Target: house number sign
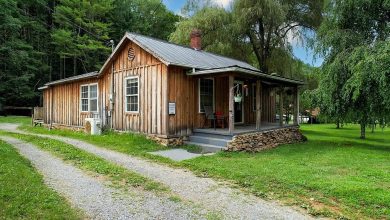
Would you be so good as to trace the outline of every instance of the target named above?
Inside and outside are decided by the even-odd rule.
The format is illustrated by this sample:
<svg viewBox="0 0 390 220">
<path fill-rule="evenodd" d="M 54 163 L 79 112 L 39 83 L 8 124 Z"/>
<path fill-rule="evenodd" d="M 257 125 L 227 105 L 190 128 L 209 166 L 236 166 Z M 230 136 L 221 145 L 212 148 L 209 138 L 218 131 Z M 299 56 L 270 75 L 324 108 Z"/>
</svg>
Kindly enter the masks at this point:
<svg viewBox="0 0 390 220">
<path fill-rule="evenodd" d="M 175 102 L 172 102 L 168 103 L 168 109 L 169 115 L 175 115 L 176 111 L 176 103 Z"/>
</svg>

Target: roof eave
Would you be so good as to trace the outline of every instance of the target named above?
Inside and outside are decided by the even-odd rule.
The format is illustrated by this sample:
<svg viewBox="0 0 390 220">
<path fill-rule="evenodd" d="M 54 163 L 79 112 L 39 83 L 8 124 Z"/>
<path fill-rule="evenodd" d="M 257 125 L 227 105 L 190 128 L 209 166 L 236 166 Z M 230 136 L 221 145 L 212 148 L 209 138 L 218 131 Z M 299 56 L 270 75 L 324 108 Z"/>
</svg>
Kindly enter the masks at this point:
<svg viewBox="0 0 390 220">
<path fill-rule="evenodd" d="M 41 86 L 43 87 L 39 87 L 38 90 L 40 91 L 44 90 L 48 88 L 48 86 Z"/>
<path fill-rule="evenodd" d="M 187 73 L 187 75 L 192 76 L 203 75 L 219 73 L 228 72 L 240 72 L 260 77 L 274 80 L 279 82 L 288 83 L 299 85 L 304 85 L 304 82 L 292 79 L 290 79 L 278 76 L 274 76 L 257 71 L 244 68 L 240 67 L 227 67 L 223 68 L 203 70 L 202 70 L 190 73 Z"/>
<path fill-rule="evenodd" d="M 89 74 L 91 75 L 85 75 L 87 76 L 80 75 L 72 77 L 66 78 L 59 80 L 53 81 L 45 84 L 43 87 L 47 87 L 60 84 L 72 82 L 82 80 L 94 78 L 98 78 L 99 77 L 99 73 L 97 72 L 93 72 Z"/>
</svg>

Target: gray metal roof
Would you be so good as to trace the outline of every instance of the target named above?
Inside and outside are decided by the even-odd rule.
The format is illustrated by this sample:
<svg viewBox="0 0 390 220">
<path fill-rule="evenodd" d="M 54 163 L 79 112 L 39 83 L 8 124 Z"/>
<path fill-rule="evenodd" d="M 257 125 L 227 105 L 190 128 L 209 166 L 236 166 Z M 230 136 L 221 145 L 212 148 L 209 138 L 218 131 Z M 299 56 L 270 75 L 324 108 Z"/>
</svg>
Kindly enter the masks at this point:
<svg viewBox="0 0 390 220">
<path fill-rule="evenodd" d="M 95 77 L 99 76 L 99 72 L 95 71 L 93 72 L 87 73 L 79 75 L 66 78 L 54 81 L 49 82 L 44 85 L 45 86 L 38 88 L 40 89 L 44 89 L 51 85 L 61 84 L 62 83 L 76 81 L 82 79 L 86 79 Z"/>
<path fill-rule="evenodd" d="M 78 80 L 96 77 L 103 73 L 104 70 L 110 62 L 125 40 L 128 39 L 132 41 L 167 65 L 172 65 L 197 69 L 195 73 L 190 75 L 199 75 L 213 71 L 217 72 L 224 71 L 232 71 L 256 73 L 255 75 L 283 82 L 302 84 L 302 81 L 294 80 L 276 76 L 274 77 L 263 73 L 258 69 L 245 62 L 234 59 L 211 53 L 200 50 L 195 50 L 192 48 L 179 45 L 162 40 L 127 32 L 102 67 L 99 72 L 92 72 L 67 78 L 50 82 L 39 88 L 40 89 L 45 89 L 49 86 Z"/>
<path fill-rule="evenodd" d="M 240 67 L 259 71 L 258 69 L 245 62 L 222 56 L 200 50 L 195 50 L 191 48 L 175 44 L 165 41 L 141 35 L 127 32 L 126 36 L 141 47 L 161 60 L 166 64 L 199 69 L 209 69 L 227 67 L 232 66 L 236 66 Z"/>
</svg>

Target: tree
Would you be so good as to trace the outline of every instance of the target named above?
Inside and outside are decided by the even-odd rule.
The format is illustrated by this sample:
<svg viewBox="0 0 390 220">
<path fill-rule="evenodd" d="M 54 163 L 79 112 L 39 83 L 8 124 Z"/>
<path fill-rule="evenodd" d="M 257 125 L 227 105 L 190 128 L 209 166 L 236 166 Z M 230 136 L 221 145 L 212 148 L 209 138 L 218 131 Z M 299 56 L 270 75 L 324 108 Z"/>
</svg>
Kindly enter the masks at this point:
<svg viewBox="0 0 390 220">
<path fill-rule="evenodd" d="M 134 32 L 162 39 L 168 39 L 169 35 L 175 30 L 175 24 L 179 19 L 179 17 L 167 9 L 165 5 L 159 0 L 115 0 L 113 12 L 111 13 L 110 20 L 112 24 L 111 31 L 111 35 L 114 40 L 120 40 L 126 31 Z"/>
<path fill-rule="evenodd" d="M 203 33 L 202 43 L 204 50 L 218 53 L 247 61 L 266 73 L 277 72 L 282 75 L 289 76 L 293 75 L 291 66 L 295 63 L 291 51 L 291 46 L 288 40 L 288 36 L 292 33 L 299 34 L 305 34 L 304 29 L 314 29 L 319 25 L 321 18 L 322 1 L 294 0 L 275 1 L 271 0 L 237 0 L 233 2 L 233 10 L 228 10 L 214 4 L 208 0 L 189 0 L 183 9 L 185 17 L 179 23 L 176 30 L 171 36 L 171 41 L 183 44 L 187 44 L 189 40 L 189 34 L 191 30 L 195 28 L 200 29 Z"/>
<path fill-rule="evenodd" d="M 45 78 L 48 68 L 46 64 L 45 53 L 47 30 L 46 32 L 42 7 L 34 6 L 39 1 L 29 1 L 29 2 L 14 0 L 0 0 L 0 77 L 0 102 L 14 106 L 27 106 L 35 104 L 37 101 L 38 94 L 36 91 L 37 87 Z"/>
<path fill-rule="evenodd" d="M 321 16 L 323 1 L 299 0 L 283 0 L 279 1 L 269 0 L 235 0 L 233 12 L 237 30 L 243 38 L 248 39 L 258 62 L 260 70 L 266 73 L 272 72 L 271 63 L 286 53 L 291 53 L 291 48 L 287 39 L 289 34 L 293 33 L 292 30 L 299 31 L 303 34 L 306 28 L 312 30 L 319 26 L 321 20 Z M 276 65 L 281 66 L 280 61 Z"/>
<path fill-rule="evenodd" d="M 200 29 L 202 33 L 202 49 L 206 51 L 212 52 L 247 61 L 250 61 L 251 50 L 248 44 L 244 42 L 235 34 L 233 22 L 231 13 L 220 7 L 214 6 L 210 6 L 199 9 L 190 9 L 192 10 L 196 10 L 191 18 L 183 18 L 178 24 L 175 32 L 171 33 L 170 40 L 176 43 L 188 46 L 190 38 L 190 34 L 193 29 Z"/>
<path fill-rule="evenodd" d="M 111 0 L 99 0 L 95 1 L 79 0 L 62 0 L 55 6 L 54 15 L 55 27 L 51 34 L 56 53 L 59 59 L 60 73 L 60 78 L 67 77 L 67 61 L 70 57 L 73 65 L 71 69 L 72 75 L 98 70 L 110 52 L 110 48 L 106 45 L 110 39 L 109 35 L 111 23 L 107 19 L 113 9 L 113 4 Z"/>
<path fill-rule="evenodd" d="M 389 38 L 390 2 L 378 0 L 371 1 L 357 0 L 347 0 L 343 1 L 329 1 L 326 10 L 326 15 L 317 35 L 317 52 L 324 55 L 326 58 L 322 70 L 322 74 L 319 88 L 317 92 L 321 106 L 321 112 L 331 116 L 338 122 L 345 120 L 350 120 L 359 122 L 361 126 L 361 138 L 365 139 L 365 130 L 368 123 L 377 120 L 389 123 L 383 118 L 390 113 L 388 99 L 389 75 L 390 64 L 388 60 L 389 58 Z"/>
</svg>

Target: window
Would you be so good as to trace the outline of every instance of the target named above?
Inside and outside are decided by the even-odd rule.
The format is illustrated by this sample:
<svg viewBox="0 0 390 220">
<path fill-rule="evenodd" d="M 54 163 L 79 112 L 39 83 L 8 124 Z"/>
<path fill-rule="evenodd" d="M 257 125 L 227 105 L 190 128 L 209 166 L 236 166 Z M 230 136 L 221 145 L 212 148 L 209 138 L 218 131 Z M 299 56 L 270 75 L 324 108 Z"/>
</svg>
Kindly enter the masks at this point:
<svg viewBox="0 0 390 220">
<path fill-rule="evenodd" d="M 82 85 L 81 88 L 81 111 L 84 112 L 97 112 L 98 110 L 98 88 L 97 84 L 90 84 L 88 85 Z"/>
<path fill-rule="evenodd" d="M 252 104 L 253 102 L 252 106 L 252 110 L 255 111 L 256 111 L 256 84 L 252 84 Z"/>
<path fill-rule="evenodd" d="M 214 79 L 206 78 L 204 79 L 199 79 L 199 111 L 200 113 L 204 113 L 204 106 L 212 106 L 214 110 Z"/>
<path fill-rule="evenodd" d="M 133 77 L 130 77 L 126 78 L 125 83 L 125 92 L 126 112 L 131 112 L 138 113 L 139 111 L 139 77 L 137 76 Z"/>
<path fill-rule="evenodd" d="M 88 85 L 86 86 L 81 86 L 81 111 L 88 111 L 89 106 L 88 105 Z"/>
</svg>

